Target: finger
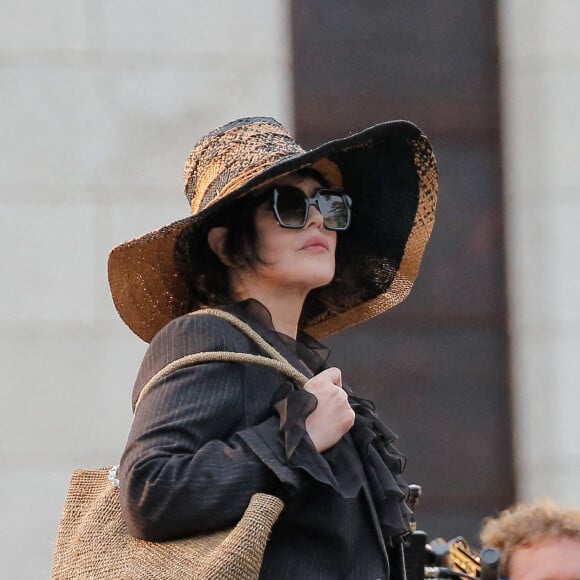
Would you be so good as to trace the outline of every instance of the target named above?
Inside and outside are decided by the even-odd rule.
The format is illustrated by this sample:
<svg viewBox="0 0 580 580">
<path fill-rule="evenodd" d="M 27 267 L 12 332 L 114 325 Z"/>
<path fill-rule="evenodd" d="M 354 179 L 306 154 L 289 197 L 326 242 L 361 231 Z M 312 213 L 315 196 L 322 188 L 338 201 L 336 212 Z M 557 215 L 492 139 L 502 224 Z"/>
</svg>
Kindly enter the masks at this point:
<svg viewBox="0 0 580 580">
<path fill-rule="evenodd" d="M 331 367 L 321 372 L 319 376 L 323 376 L 330 381 L 335 385 L 342 388 L 342 381 L 341 370 L 336 367 Z"/>
</svg>

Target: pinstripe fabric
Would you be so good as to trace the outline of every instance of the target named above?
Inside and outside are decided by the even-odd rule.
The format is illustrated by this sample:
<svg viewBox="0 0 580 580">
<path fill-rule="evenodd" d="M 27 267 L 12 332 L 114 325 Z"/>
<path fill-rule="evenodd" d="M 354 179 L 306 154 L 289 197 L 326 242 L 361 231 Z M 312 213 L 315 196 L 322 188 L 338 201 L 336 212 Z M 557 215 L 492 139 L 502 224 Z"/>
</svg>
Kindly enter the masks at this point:
<svg viewBox="0 0 580 580">
<path fill-rule="evenodd" d="M 206 363 L 178 371 L 167 377 L 143 398 L 137 410 L 120 469 L 122 511 L 131 532 L 138 537 L 161 540 L 229 526 L 240 518 L 252 494 L 258 491 L 275 493 L 284 499 L 286 507 L 274 529 L 266 551 L 261 579 L 387 579 L 390 572 L 387 555 L 363 469 L 349 434 L 323 455 L 317 453 L 308 437 L 304 437 L 289 461 L 279 429 L 280 419 L 273 409 L 272 401 L 286 379 L 272 369 L 237 363 Z M 210 350 L 224 350 L 257 353 L 255 345 L 226 321 L 208 316 L 185 317 L 175 320 L 159 332 L 151 344 L 138 375 L 133 396 L 135 400 L 144 384 L 166 364 L 185 355 Z M 277 334 L 235 306 L 228 309 L 247 321 L 301 371 L 305 369 L 291 348 Z"/>
</svg>

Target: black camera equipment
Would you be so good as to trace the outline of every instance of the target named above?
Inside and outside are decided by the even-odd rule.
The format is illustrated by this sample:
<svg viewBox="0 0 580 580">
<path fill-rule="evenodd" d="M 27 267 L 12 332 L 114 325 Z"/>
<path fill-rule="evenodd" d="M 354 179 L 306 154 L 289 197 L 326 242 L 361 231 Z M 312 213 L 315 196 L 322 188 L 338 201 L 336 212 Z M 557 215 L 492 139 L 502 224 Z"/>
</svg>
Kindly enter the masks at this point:
<svg viewBox="0 0 580 580">
<path fill-rule="evenodd" d="M 431 542 L 427 542 L 427 534 L 423 531 L 417 529 L 415 511 L 422 492 L 420 485 L 410 484 L 408 493 L 407 504 L 412 511 L 411 522 L 411 533 L 404 540 L 404 549 L 407 580 L 422 580 L 428 578 L 499 580 L 500 552 L 494 548 L 484 548 L 478 553 L 472 549 L 464 538 L 459 536 L 448 541 L 438 538 Z"/>
</svg>

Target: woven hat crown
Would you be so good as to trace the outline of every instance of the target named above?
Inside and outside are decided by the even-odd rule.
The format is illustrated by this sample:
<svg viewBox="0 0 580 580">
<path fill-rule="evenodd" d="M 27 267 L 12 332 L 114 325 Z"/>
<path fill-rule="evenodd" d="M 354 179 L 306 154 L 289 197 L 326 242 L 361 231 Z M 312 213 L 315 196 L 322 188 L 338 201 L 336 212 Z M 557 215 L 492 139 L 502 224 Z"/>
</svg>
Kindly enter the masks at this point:
<svg viewBox="0 0 580 580">
<path fill-rule="evenodd" d="M 185 192 L 194 215 L 218 200 L 246 185 L 254 178 L 281 160 L 304 152 L 282 125 L 272 118 L 264 117 L 252 117 L 238 120 L 218 128 L 207 135 L 194 146 L 186 162 L 184 172 Z"/>
</svg>

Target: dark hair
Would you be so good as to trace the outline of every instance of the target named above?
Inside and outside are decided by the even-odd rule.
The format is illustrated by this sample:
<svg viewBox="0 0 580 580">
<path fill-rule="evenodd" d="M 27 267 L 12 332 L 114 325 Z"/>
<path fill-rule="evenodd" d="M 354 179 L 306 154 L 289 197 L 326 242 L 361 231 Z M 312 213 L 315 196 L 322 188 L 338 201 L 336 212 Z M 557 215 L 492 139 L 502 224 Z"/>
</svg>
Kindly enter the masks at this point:
<svg viewBox="0 0 580 580">
<path fill-rule="evenodd" d="M 311 167 L 305 167 L 298 170 L 292 174 L 301 177 L 309 177 L 317 181 L 324 188 L 330 188 L 330 183 L 320 172 L 315 169 Z"/>
<path fill-rule="evenodd" d="M 228 269 L 210 248 L 207 241 L 208 232 L 214 227 L 223 226 L 227 229 L 224 251 L 229 260 L 237 265 L 252 267 L 263 262 L 258 252 L 255 219 L 256 210 L 264 201 L 268 200 L 269 191 L 257 196 L 248 195 L 238 202 L 234 202 L 214 215 L 208 217 L 203 227 L 193 227 L 182 232 L 176 242 L 175 251 L 175 259 L 180 275 L 190 290 L 187 304 L 175 304 L 176 312 L 187 312 L 203 307 L 211 307 L 229 303 L 232 299 L 230 291 Z M 309 167 L 295 171 L 294 175 L 313 178 L 324 187 L 329 187 L 329 182 L 317 171 Z"/>
<path fill-rule="evenodd" d="M 179 311 L 189 311 L 204 307 L 211 307 L 229 303 L 231 299 L 228 268 L 213 251 L 208 244 L 207 237 L 210 230 L 214 227 L 222 226 L 227 229 L 224 251 L 230 261 L 239 265 L 253 266 L 261 262 L 257 247 L 257 237 L 255 225 L 255 215 L 257 207 L 265 200 L 261 197 L 242 200 L 224 209 L 214 216 L 208 217 L 204 226 L 185 230 L 177 239 L 175 249 L 175 258 L 179 273 L 189 289 L 188 304 L 175 305 Z"/>
</svg>

